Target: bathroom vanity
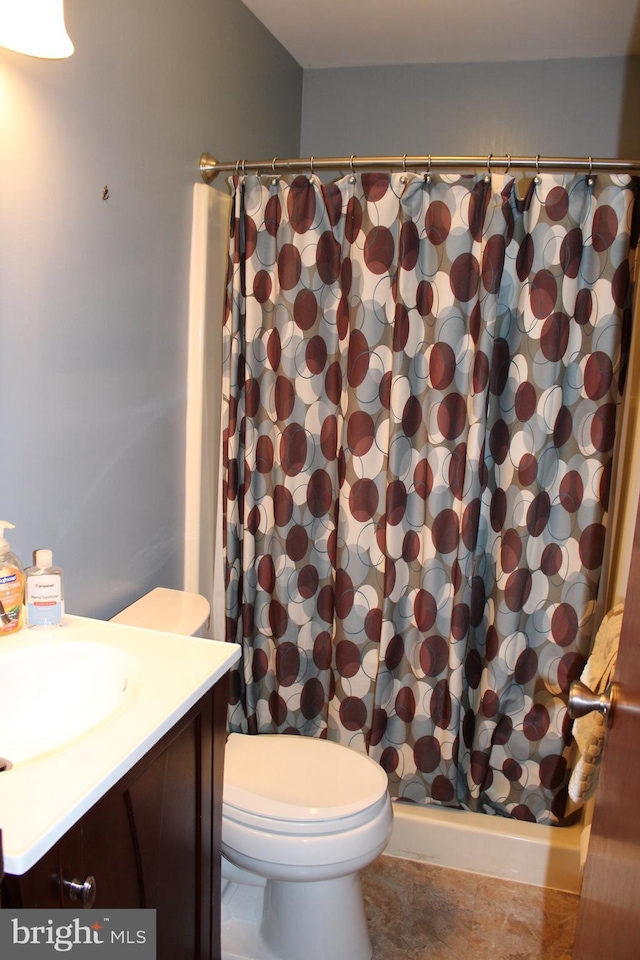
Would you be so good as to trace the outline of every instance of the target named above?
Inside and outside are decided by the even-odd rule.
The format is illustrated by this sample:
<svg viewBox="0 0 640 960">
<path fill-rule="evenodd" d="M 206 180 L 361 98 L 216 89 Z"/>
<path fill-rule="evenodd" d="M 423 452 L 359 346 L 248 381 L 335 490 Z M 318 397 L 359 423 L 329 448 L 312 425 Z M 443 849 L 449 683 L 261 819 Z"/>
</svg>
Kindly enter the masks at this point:
<svg viewBox="0 0 640 960">
<path fill-rule="evenodd" d="M 5 877 L 2 886 L 2 908 L 116 908 L 147 907 L 156 909 L 158 960 L 216 960 L 220 953 L 219 907 L 222 782 L 226 727 L 228 670 L 238 654 L 232 645 L 74 618 L 75 636 L 86 638 L 86 624 L 100 623 L 91 633 L 92 641 L 114 643 L 133 657 L 137 669 L 131 701 L 73 743 L 0 773 L 0 827 L 3 831 Z M 74 637 L 65 630 L 65 641 Z"/>
</svg>

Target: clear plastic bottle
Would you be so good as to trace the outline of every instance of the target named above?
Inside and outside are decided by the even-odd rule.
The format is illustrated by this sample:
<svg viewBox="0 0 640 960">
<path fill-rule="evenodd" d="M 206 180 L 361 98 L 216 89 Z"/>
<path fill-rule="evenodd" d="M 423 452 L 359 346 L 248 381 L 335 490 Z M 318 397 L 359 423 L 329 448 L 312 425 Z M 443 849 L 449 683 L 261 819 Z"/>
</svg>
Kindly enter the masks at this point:
<svg viewBox="0 0 640 960">
<path fill-rule="evenodd" d="M 42 549 L 35 552 L 35 564 L 25 571 L 25 602 L 27 623 L 29 627 L 47 627 L 62 626 L 64 622 L 64 581 L 62 569 L 52 565 L 52 550 Z"/>
<path fill-rule="evenodd" d="M 13 525 L 5 521 L 0 521 L 0 637 L 20 630 L 22 626 L 22 612 L 24 581 L 24 570 L 21 562 L 17 556 L 11 552 L 9 544 L 4 537 L 4 528 L 14 529 Z"/>
</svg>

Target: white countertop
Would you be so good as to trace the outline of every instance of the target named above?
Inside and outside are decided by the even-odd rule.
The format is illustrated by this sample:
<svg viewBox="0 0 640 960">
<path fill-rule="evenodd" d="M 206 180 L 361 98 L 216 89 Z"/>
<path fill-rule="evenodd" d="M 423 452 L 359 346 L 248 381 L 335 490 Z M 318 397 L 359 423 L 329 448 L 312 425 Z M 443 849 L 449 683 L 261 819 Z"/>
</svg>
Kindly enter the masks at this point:
<svg viewBox="0 0 640 960">
<path fill-rule="evenodd" d="M 183 636 L 86 618 L 66 616 L 64 627 L 44 631 L 24 630 L 0 640 L 0 653 L 20 645 L 54 644 L 58 642 L 88 641 L 120 647 L 136 659 L 139 667 L 136 689 L 126 708 L 108 718 L 81 737 L 53 754 L 16 765 L 0 774 L 0 825 L 6 873 L 20 875 L 28 870 L 202 697 L 240 656 L 239 647 L 234 644 Z"/>
</svg>

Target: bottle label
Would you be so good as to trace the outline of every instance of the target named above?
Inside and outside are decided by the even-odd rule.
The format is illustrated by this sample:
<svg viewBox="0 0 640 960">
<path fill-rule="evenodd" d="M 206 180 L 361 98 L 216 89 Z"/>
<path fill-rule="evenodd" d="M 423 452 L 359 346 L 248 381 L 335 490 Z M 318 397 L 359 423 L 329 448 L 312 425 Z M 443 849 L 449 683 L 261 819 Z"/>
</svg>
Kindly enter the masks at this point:
<svg viewBox="0 0 640 960">
<path fill-rule="evenodd" d="M 11 566 L 2 566 L 0 570 L 0 635 L 11 633 L 21 628 L 22 589 L 23 585 L 21 573 Z"/>
<path fill-rule="evenodd" d="M 64 605 L 61 593 L 61 578 L 59 574 L 43 574 L 26 577 L 26 596 L 27 618 L 29 626 L 55 626 L 61 624 L 64 614 Z"/>
</svg>

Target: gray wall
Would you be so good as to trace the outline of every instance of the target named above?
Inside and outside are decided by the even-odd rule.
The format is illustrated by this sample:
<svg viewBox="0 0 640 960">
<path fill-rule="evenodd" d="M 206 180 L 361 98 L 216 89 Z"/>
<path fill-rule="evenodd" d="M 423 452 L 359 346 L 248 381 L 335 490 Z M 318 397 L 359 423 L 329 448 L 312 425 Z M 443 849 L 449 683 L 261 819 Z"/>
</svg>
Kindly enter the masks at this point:
<svg viewBox="0 0 640 960">
<path fill-rule="evenodd" d="M 182 587 L 184 484 L 184 436 L 189 254 L 193 184 L 199 180 L 198 157 L 205 148 L 221 158 L 299 153 L 302 70 L 238 0 L 66 0 L 66 22 L 77 51 L 68 61 L 40 61 L 0 49 L 0 459 L 0 517 L 17 525 L 7 538 L 27 566 L 35 548 L 50 547 L 66 574 L 67 608 L 74 613 L 106 618 L 154 585 Z M 109 185 L 110 199 L 102 200 L 103 185 Z"/>
<path fill-rule="evenodd" d="M 0 50 L 0 380 L 3 392 L 0 420 L 0 517 L 17 525 L 8 539 L 27 565 L 35 548 L 49 546 L 66 572 L 68 610 L 106 618 L 154 585 L 182 586 L 186 337 L 192 184 L 198 180 L 197 159 L 204 148 L 226 160 L 238 157 L 386 153 L 507 153 L 640 155 L 639 81 L 638 58 L 518 64 L 442 65 L 305 72 L 281 47 L 238 0 L 113 0 L 97 3 L 66 0 L 66 21 L 77 51 L 68 61 L 46 62 Z"/>
<path fill-rule="evenodd" d="M 541 155 L 640 158 L 640 57 L 510 63 L 440 64 L 393 67 L 305 70 L 301 148 L 303 156 L 435 154 L 440 155 Z"/>
</svg>

